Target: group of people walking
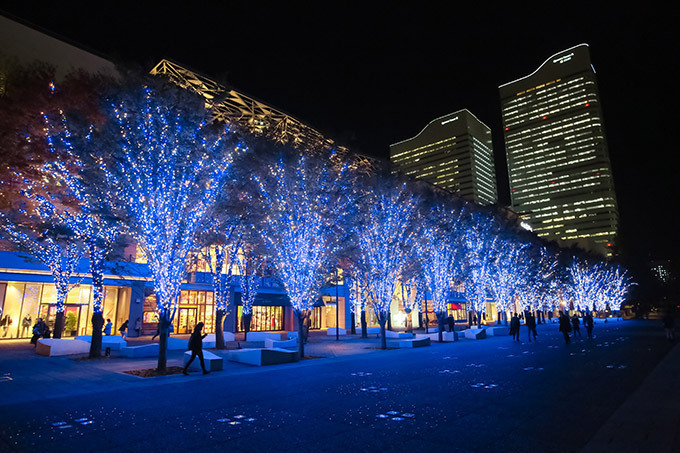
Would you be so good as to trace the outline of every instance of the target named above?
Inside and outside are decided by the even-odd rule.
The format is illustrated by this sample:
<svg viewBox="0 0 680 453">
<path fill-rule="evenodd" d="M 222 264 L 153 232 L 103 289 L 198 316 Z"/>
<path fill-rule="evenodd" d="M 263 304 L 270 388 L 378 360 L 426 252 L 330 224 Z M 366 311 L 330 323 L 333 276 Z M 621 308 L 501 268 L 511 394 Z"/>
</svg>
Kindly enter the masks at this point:
<svg viewBox="0 0 680 453">
<path fill-rule="evenodd" d="M 581 321 L 576 313 L 570 317 L 564 312 L 560 311 L 558 319 L 559 325 L 559 331 L 562 332 L 566 345 L 571 342 L 570 332 L 574 337 L 578 336 L 581 337 L 580 325 Z M 523 316 L 525 323 L 527 327 L 528 341 L 537 340 L 536 317 L 530 312 L 526 312 Z M 510 334 L 513 338 L 513 340 L 520 341 L 520 329 L 521 325 L 520 316 L 514 312 L 510 322 Z M 588 338 L 592 340 L 594 321 L 591 313 L 587 312 L 583 317 L 583 324 L 587 332 Z"/>
</svg>

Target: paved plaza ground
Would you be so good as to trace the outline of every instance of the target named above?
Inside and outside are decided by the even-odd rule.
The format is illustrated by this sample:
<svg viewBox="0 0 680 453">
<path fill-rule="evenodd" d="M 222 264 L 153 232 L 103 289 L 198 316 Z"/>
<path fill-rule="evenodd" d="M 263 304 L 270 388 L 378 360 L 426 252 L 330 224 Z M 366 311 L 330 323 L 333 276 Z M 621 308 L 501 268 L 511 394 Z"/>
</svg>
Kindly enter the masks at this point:
<svg viewBox="0 0 680 453">
<path fill-rule="evenodd" d="M 122 371 L 155 367 L 155 360 L 112 357 L 99 360 L 76 360 L 72 357 L 38 357 L 27 341 L 0 342 L 0 452 L 159 452 L 163 451 L 312 452 L 673 452 L 680 452 L 680 349 L 666 339 L 659 320 L 597 322 L 594 339 L 579 338 L 566 346 L 556 324 L 539 325 L 538 342 L 514 341 L 508 336 L 437 344 L 425 348 L 378 350 L 379 340 L 347 336 L 338 341 L 321 333 L 312 334 L 305 353 L 318 357 L 292 364 L 258 368 L 225 361 L 225 369 L 205 376 L 199 373 L 151 378 L 135 377 Z M 168 365 L 181 365 L 182 351 L 170 351 Z M 148 342 L 149 337 L 133 341 Z"/>
</svg>

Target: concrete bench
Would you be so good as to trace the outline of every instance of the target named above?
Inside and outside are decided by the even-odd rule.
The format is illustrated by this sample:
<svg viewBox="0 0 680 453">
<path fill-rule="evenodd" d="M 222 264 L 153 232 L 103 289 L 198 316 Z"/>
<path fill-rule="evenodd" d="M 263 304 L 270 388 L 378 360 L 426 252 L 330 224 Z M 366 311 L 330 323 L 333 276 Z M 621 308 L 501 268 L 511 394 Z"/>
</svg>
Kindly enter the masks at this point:
<svg viewBox="0 0 680 453">
<path fill-rule="evenodd" d="M 112 336 L 102 335 L 102 349 L 111 348 L 109 349 L 118 351 L 122 348 L 127 346 L 127 342 L 120 336 Z M 75 339 L 91 343 L 92 337 L 91 335 L 83 335 L 75 337 Z"/>
<path fill-rule="evenodd" d="M 379 334 L 380 332 L 380 327 L 367 327 L 366 332 L 368 334 Z M 356 330 L 357 334 L 361 335 L 362 334 L 362 330 L 361 328 L 357 328 Z"/>
<path fill-rule="evenodd" d="M 90 343 L 82 340 L 72 339 L 38 339 L 36 346 L 36 353 L 43 356 L 57 356 L 89 353 L 90 349 Z"/>
<path fill-rule="evenodd" d="M 188 339 L 184 339 L 172 337 L 168 337 L 168 345 L 167 349 L 170 350 L 187 350 L 188 348 Z"/>
<path fill-rule="evenodd" d="M 430 346 L 430 339 L 427 335 L 423 337 L 408 339 L 399 339 L 399 348 L 410 348 L 423 347 Z"/>
<path fill-rule="evenodd" d="M 464 333 L 464 337 L 467 339 L 471 339 L 475 340 L 484 339 L 486 338 L 486 329 L 483 329 L 476 328 L 472 329 L 467 329 L 463 331 Z"/>
<path fill-rule="evenodd" d="M 297 351 L 293 351 L 279 348 L 271 348 L 267 349 L 246 349 L 234 350 L 229 352 L 229 360 L 232 361 L 257 366 L 262 366 L 289 363 L 293 362 L 297 360 Z"/>
<path fill-rule="evenodd" d="M 159 347 L 158 343 L 154 343 L 150 344 L 137 346 L 125 347 L 121 348 L 121 354 L 123 357 L 134 358 L 139 358 L 158 357 L 159 351 Z"/>
<path fill-rule="evenodd" d="M 414 337 L 413 333 L 399 332 L 391 331 L 386 329 L 385 333 L 385 337 L 388 339 L 409 339 L 414 338 Z"/>
<path fill-rule="evenodd" d="M 442 342 L 454 342 L 459 340 L 459 333 L 455 331 L 453 332 L 442 332 Z M 425 334 L 423 335 L 419 334 L 418 337 L 424 336 L 428 337 L 431 341 L 435 342 L 439 342 L 439 333 L 431 333 L 429 334 Z"/>
<path fill-rule="evenodd" d="M 277 332 L 263 332 L 257 331 L 255 332 L 248 332 L 247 337 L 247 341 L 263 341 L 268 338 L 275 340 L 282 340 L 282 334 Z"/>
<path fill-rule="evenodd" d="M 218 371 L 223 370 L 223 358 L 209 351 L 203 350 L 204 363 L 207 371 Z M 200 358 L 196 357 L 189 367 L 189 370 L 201 371 Z M 191 351 L 186 351 L 183 356 L 183 365 L 186 366 L 187 362 L 190 360 L 192 353 Z"/>
<path fill-rule="evenodd" d="M 346 329 L 342 328 L 337 329 L 335 328 L 328 328 L 327 331 L 327 335 L 330 336 L 335 336 L 336 334 L 336 330 L 338 330 L 338 335 L 346 335 L 347 333 Z"/>
<path fill-rule="evenodd" d="M 204 340 L 203 338 L 203 348 L 216 348 L 216 334 L 208 334 Z M 231 332 L 224 332 L 223 335 L 225 343 L 231 341 L 235 341 L 235 334 Z"/>
<path fill-rule="evenodd" d="M 279 348 L 284 349 L 293 348 L 297 348 L 297 338 L 294 338 L 286 340 L 273 340 L 267 337 L 264 341 L 265 348 Z"/>
<path fill-rule="evenodd" d="M 509 327 L 506 327 L 495 326 L 491 327 L 487 327 L 485 330 L 486 330 L 486 335 L 489 336 L 505 336 L 509 335 Z"/>
</svg>

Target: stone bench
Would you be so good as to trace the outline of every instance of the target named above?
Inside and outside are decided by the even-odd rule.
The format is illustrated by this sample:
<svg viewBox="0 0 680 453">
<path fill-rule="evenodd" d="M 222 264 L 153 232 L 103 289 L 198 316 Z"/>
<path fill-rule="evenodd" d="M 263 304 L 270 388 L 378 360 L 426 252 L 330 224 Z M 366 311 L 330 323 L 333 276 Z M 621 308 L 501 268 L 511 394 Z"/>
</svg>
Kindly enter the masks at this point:
<svg viewBox="0 0 680 453">
<path fill-rule="evenodd" d="M 141 345 L 137 346 L 125 347 L 121 348 L 120 352 L 123 357 L 132 358 L 141 358 L 158 357 L 159 353 L 159 347 L 158 343 L 151 343 L 153 344 Z"/>
<path fill-rule="evenodd" d="M 168 337 L 168 344 L 167 349 L 170 350 L 187 350 L 188 348 L 188 339 L 184 339 L 172 337 Z"/>
<path fill-rule="evenodd" d="M 203 348 L 216 348 L 216 334 L 208 334 L 203 340 Z M 226 342 L 235 341 L 235 334 L 231 332 L 223 332 L 224 341 Z"/>
<path fill-rule="evenodd" d="M 484 339 L 486 338 L 486 329 L 483 329 L 476 328 L 472 329 L 467 329 L 463 331 L 465 339 L 471 339 L 475 340 Z"/>
<path fill-rule="evenodd" d="M 423 337 L 408 339 L 399 339 L 399 348 L 410 348 L 423 347 L 430 346 L 430 339 L 427 335 Z"/>
<path fill-rule="evenodd" d="M 487 327 L 485 330 L 486 330 L 486 335 L 489 336 L 505 336 L 509 335 L 509 327 L 506 327 L 495 326 L 491 327 Z"/>
<path fill-rule="evenodd" d="M 338 335 L 346 335 L 347 333 L 346 329 L 342 328 L 337 329 L 335 328 L 328 328 L 327 331 L 327 335 L 330 336 L 335 336 L 336 334 L 336 330 L 338 330 Z"/>
<path fill-rule="evenodd" d="M 234 350 L 229 352 L 229 360 L 232 361 L 257 366 L 273 365 L 293 362 L 297 360 L 297 351 L 293 351 L 280 348 L 270 348 L 268 349 L 246 349 Z"/>
<path fill-rule="evenodd" d="M 277 332 L 263 332 L 257 331 L 255 332 L 248 332 L 247 337 L 247 341 L 263 341 L 268 338 L 275 340 L 282 340 L 282 334 Z"/>
<path fill-rule="evenodd" d="M 387 330 L 385 332 L 385 337 L 388 339 L 410 339 L 414 338 L 414 337 L 413 333 L 402 332 L 398 332 Z"/>
<path fill-rule="evenodd" d="M 36 353 L 40 355 L 49 357 L 56 356 L 79 354 L 87 354 L 90 350 L 90 343 L 82 340 L 72 339 L 38 339 L 36 346 Z"/>
<path fill-rule="evenodd" d="M 380 332 L 380 327 L 367 327 L 366 332 L 368 334 L 379 334 Z M 357 328 L 356 330 L 357 334 L 361 335 L 362 334 L 362 330 L 361 328 Z"/>
<path fill-rule="evenodd" d="M 102 349 L 111 348 L 109 349 L 118 351 L 127 346 L 127 342 L 120 336 L 112 336 L 102 335 Z M 92 337 L 91 335 L 83 335 L 75 337 L 75 339 L 91 343 Z"/>
<path fill-rule="evenodd" d="M 204 363 L 207 371 L 218 371 L 223 370 L 223 358 L 209 351 L 203 350 Z M 189 367 L 189 370 L 200 371 L 201 369 L 200 360 L 197 356 Z M 186 351 L 183 356 L 183 365 L 186 366 L 187 362 L 190 360 L 192 353 L 191 351 Z"/>
<path fill-rule="evenodd" d="M 449 332 L 445 331 L 447 332 L 442 332 L 442 342 L 454 342 L 459 340 L 459 333 L 455 331 L 453 332 Z M 428 337 L 431 341 L 435 342 L 439 342 L 439 333 L 431 333 L 429 334 L 422 334 L 424 335 L 419 334 L 418 337 L 424 336 Z"/>
<path fill-rule="evenodd" d="M 298 344 L 297 343 L 297 338 L 294 338 L 286 340 L 273 340 L 267 337 L 264 341 L 265 348 L 279 348 L 284 349 L 293 348 L 297 348 Z"/>
</svg>

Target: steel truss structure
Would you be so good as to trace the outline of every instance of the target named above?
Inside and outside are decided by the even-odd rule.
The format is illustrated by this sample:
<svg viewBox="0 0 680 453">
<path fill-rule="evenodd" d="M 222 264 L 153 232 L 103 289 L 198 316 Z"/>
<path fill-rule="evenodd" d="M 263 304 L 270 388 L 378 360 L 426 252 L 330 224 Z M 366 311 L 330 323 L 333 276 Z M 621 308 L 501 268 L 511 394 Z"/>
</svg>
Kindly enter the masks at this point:
<svg viewBox="0 0 680 453">
<path fill-rule="evenodd" d="M 367 172 L 373 172 L 378 164 L 378 160 L 352 153 L 346 148 L 338 145 L 332 140 L 295 118 L 262 102 L 218 83 L 164 58 L 151 70 L 151 74 L 164 76 L 177 85 L 200 95 L 205 99 L 206 107 L 212 112 L 213 120 L 233 124 L 254 135 L 265 137 L 275 142 L 312 152 L 335 150 L 334 156 L 360 170 Z"/>
</svg>

